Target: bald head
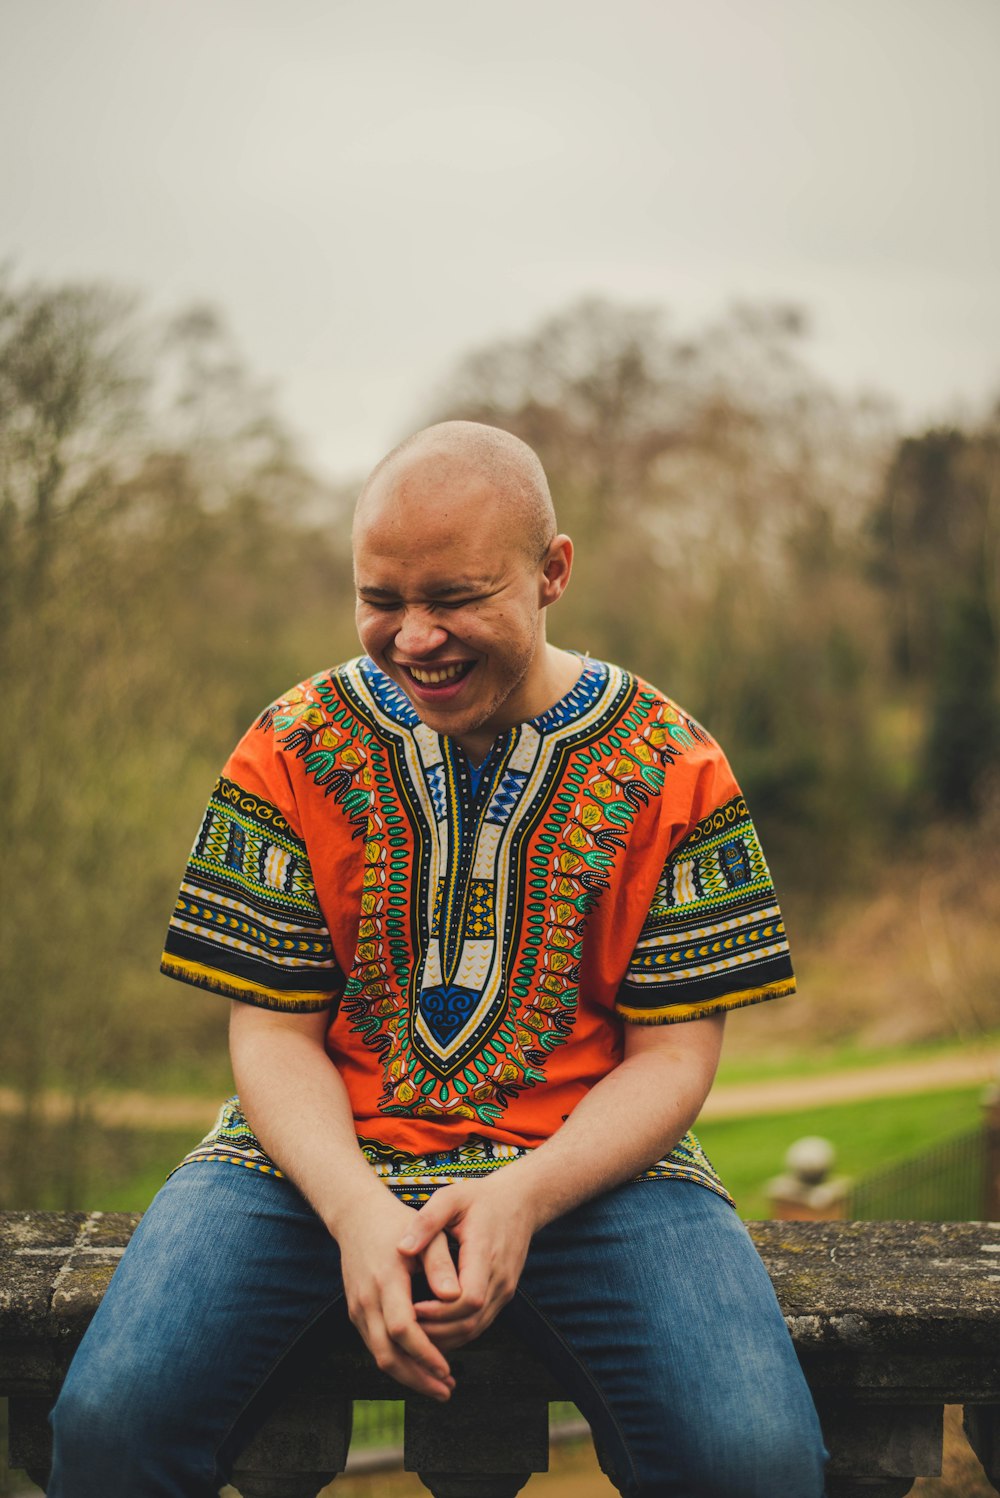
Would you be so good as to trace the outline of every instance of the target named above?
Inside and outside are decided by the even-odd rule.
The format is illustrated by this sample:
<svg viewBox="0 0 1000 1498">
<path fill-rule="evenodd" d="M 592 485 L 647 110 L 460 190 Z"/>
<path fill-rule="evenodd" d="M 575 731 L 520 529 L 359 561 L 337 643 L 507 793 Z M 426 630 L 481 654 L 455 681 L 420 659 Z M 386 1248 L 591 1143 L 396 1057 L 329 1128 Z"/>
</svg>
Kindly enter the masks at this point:
<svg viewBox="0 0 1000 1498">
<path fill-rule="evenodd" d="M 433 503 L 435 488 L 450 489 L 465 476 L 475 478 L 477 493 L 488 494 L 491 506 L 503 514 L 493 516 L 517 541 L 533 565 L 544 555 L 556 532 L 556 519 L 546 476 L 538 457 L 529 446 L 509 432 L 480 423 L 450 420 L 424 429 L 405 439 L 375 467 L 361 490 L 355 513 L 355 533 L 393 506 L 408 501 L 425 508 Z"/>
</svg>

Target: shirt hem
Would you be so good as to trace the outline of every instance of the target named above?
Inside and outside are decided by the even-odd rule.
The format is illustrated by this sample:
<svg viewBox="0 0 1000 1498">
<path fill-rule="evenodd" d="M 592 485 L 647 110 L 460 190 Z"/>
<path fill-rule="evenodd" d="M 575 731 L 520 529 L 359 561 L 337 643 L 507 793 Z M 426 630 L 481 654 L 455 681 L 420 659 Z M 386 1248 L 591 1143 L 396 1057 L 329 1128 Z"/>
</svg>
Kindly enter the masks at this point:
<svg viewBox="0 0 1000 1498">
<path fill-rule="evenodd" d="M 332 993 L 318 994 L 314 991 L 292 990 L 284 992 L 273 990 L 249 980 L 242 980 L 186 959 L 165 955 L 161 961 L 160 970 L 165 976 L 253 1006 L 271 1010 L 301 1013 L 322 1011 L 328 1008 L 334 996 Z"/>
<path fill-rule="evenodd" d="M 747 1006 L 796 993 L 796 982 L 793 977 L 758 988 L 749 989 L 691 1003 L 676 1003 L 658 1008 L 650 1006 L 636 1006 L 618 1001 L 615 1006 L 616 1012 L 630 1024 L 662 1025 L 687 1021 Z"/>
<path fill-rule="evenodd" d="M 407 1204 L 418 1205 L 428 1200 L 437 1190 L 461 1180 L 482 1178 L 501 1168 L 510 1161 L 497 1161 L 449 1174 L 445 1173 L 417 1176 L 378 1174 L 378 1178 L 397 1198 Z M 659 1163 L 629 1179 L 627 1183 L 635 1184 L 668 1180 L 682 1180 L 711 1190 L 735 1209 L 734 1199 L 722 1184 L 703 1171 L 665 1162 Z M 288 1179 L 287 1174 L 271 1162 L 214 1150 L 194 1150 L 167 1174 L 168 1180 L 182 1168 L 197 1163 L 225 1163 L 282 1179 Z"/>
</svg>

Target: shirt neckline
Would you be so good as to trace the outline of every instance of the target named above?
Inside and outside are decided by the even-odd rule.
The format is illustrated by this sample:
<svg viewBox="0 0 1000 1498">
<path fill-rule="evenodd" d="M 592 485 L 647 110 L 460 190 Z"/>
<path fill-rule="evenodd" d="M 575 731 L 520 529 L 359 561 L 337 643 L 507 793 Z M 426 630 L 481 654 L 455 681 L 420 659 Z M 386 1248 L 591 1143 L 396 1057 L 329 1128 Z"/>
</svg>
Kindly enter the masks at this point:
<svg viewBox="0 0 1000 1498">
<path fill-rule="evenodd" d="M 542 712 L 497 735 L 480 764 L 481 768 L 496 750 L 498 743 L 527 726 L 543 736 L 569 725 L 596 701 L 609 679 L 610 669 L 607 663 L 575 650 L 568 652 L 583 662 L 581 673 L 571 688 L 554 704 Z M 418 727 L 422 721 L 404 692 L 369 656 L 362 656 L 358 663 L 362 674 L 383 710 L 398 723 L 412 730 Z M 469 757 L 452 736 L 436 735 L 443 740 L 445 736 L 465 757 L 471 765 Z"/>
</svg>

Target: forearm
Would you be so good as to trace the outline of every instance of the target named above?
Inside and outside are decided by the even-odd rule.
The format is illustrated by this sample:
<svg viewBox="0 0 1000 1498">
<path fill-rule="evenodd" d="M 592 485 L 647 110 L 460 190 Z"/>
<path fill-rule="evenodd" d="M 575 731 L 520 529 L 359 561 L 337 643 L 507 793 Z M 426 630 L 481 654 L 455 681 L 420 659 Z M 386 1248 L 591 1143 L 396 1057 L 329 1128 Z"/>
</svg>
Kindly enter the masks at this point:
<svg viewBox="0 0 1000 1498">
<path fill-rule="evenodd" d="M 348 1310 L 381 1369 L 422 1394 L 447 1400 L 454 1383 L 447 1361 L 418 1325 L 412 1301 L 411 1268 L 396 1248 L 412 1213 L 379 1182 L 359 1150 L 347 1088 L 324 1048 L 325 1015 L 277 1015 L 235 1003 L 231 1012 L 230 1045 L 234 1072 L 244 1112 L 265 1149 L 304 1194 L 339 1245 L 341 1270 Z M 445 1302 L 459 1292 L 446 1238 L 440 1233 L 432 1236 L 420 1259 L 432 1292 Z"/>
<path fill-rule="evenodd" d="M 723 1021 L 721 1017 L 692 1022 L 700 1028 L 697 1034 L 687 1026 L 669 1027 L 678 1034 L 641 1037 L 641 1048 L 629 1055 L 589 1091 L 559 1130 L 525 1157 L 497 1173 L 530 1215 L 533 1231 L 584 1201 L 633 1177 L 670 1151 L 695 1121 L 712 1083 L 720 1049 Z"/>
<path fill-rule="evenodd" d="M 234 1004 L 230 1028 L 230 1047 L 234 1074 L 244 1113 L 265 1150 L 307 1198 L 335 1238 L 346 1212 L 356 1212 L 366 1196 L 383 1197 L 386 1193 L 358 1148 L 349 1098 L 343 1079 L 322 1048 L 322 1016 L 317 1016 L 315 1024 L 303 1027 L 300 1017 L 290 1024 L 281 1022 L 283 1017 L 269 1014 L 265 1025 L 244 1005 Z"/>
<path fill-rule="evenodd" d="M 627 1180 L 668 1152 L 693 1122 L 711 1085 L 721 1044 L 722 1016 L 673 1027 L 675 1034 L 654 1030 L 626 1032 L 624 1060 L 589 1091 L 559 1130 L 530 1153 L 483 1180 L 456 1184 L 436 1193 L 421 1210 L 400 1241 L 401 1249 L 415 1258 L 438 1233 L 446 1232 L 462 1245 L 459 1260 L 460 1295 L 448 1304 L 429 1300 L 415 1307 L 429 1335 L 442 1349 L 460 1346 L 480 1334 L 515 1290 L 534 1232 L 585 1200 Z"/>
</svg>

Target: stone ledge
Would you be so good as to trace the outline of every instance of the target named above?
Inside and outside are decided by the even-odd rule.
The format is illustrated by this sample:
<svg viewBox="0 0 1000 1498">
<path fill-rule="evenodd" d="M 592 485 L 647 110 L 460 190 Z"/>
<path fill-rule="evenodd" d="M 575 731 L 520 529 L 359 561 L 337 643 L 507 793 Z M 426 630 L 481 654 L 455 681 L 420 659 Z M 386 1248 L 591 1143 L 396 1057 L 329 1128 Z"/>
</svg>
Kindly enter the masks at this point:
<svg viewBox="0 0 1000 1498">
<path fill-rule="evenodd" d="M 830 1498 L 905 1494 L 916 1476 L 939 1472 L 942 1405 L 966 1404 L 971 1440 L 1000 1492 L 1000 1224 L 952 1223 L 765 1222 L 750 1225 L 820 1408 L 831 1456 Z M 137 1214 L 0 1213 L 0 1392 L 11 1396 L 12 1441 L 23 1463 L 42 1475 L 47 1461 L 45 1415 L 74 1349 L 138 1220 Z M 406 1461 L 441 1498 L 475 1492 L 479 1498 L 515 1493 L 531 1472 L 545 1468 L 545 1404 L 565 1394 L 513 1338 L 496 1328 L 458 1355 L 463 1396 L 444 1408 L 416 1398 L 406 1400 Z M 245 1454 L 236 1480 L 246 1498 L 312 1494 L 346 1462 L 352 1398 L 402 1398 L 400 1387 L 379 1372 L 356 1338 L 331 1356 L 309 1412 L 280 1410 Z M 488 1408 L 503 1438 L 483 1446 L 481 1414 Z M 509 1418 L 497 1421 L 495 1412 L 510 1405 Z"/>
</svg>

